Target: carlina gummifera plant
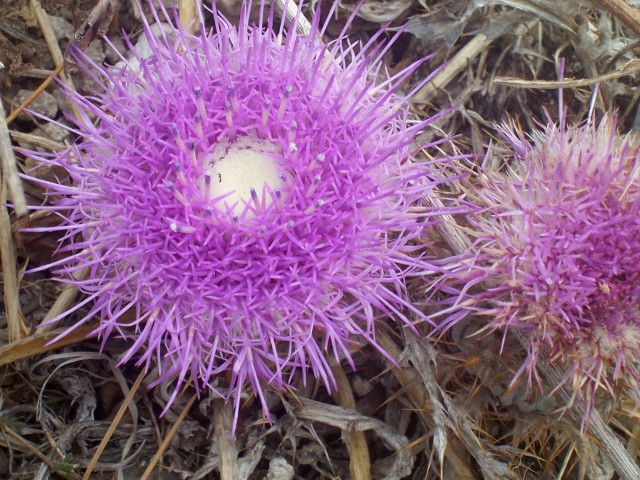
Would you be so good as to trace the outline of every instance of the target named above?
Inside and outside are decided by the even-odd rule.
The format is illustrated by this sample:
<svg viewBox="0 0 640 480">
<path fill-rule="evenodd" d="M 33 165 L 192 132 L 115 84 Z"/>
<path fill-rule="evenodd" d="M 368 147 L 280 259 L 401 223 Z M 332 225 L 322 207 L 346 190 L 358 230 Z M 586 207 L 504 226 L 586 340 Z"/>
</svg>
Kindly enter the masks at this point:
<svg viewBox="0 0 640 480">
<path fill-rule="evenodd" d="M 585 409 L 582 428 L 586 426 L 597 400 L 603 396 L 618 398 L 621 393 L 640 399 L 638 363 L 640 356 L 640 144 L 635 136 L 618 135 L 615 116 L 605 115 L 598 124 L 591 117 L 582 125 L 568 126 L 560 95 L 560 120 L 556 125 L 547 114 L 547 125 L 527 138 L 513 125 L 501 126 L 500 133 L 511 149 L 505 153 L 503 172 L 482 170 L 468 199 L 477 211 L 468 216 L 470 234 L 473 238 L 470 254 L 456 265 L 448 266 L 451 273 L 440 285 L 459 292 L 450 308 L 442 310 L 441 330 L 449 329 L 468 314 L 481 316 L 484 330 L 504 332 L 502 351 L 509 350 L 508 331 L 518 332 L 526 344 L 526 355 L 512 382 L 525 378 L 529 384 L 543 385 L 536 365 L 539 360 L 560 364 L 565 374 L 561 384 L 569 386 L 574 394 L 572 402 L 581 402 Z"/>
<path fill-rule="evenodd" d="M 143 30 L 153 53 L 143 59 L 125 37 L 133 61 L 121 56 L 124 68 L 106 68 L 76 51 L 77 62 L 102 88 L 90 98 L 69 90 L 65 93 L 83 112 L 72 130 L 79 139 L 68 150 L 50 155 L 24 152 L 44 164 L 60 166 L 69 174 L 70 182 L 52 183 L 31 177 L 60 199 L 50 208 L 62 218 L 64 259 L 37 268 L 52 269 L 58 278 L 85 293 L 84 299 L 51 322 L 81 311 L 64 335 L 97 316 L 101 321 L 94 333 L 105 343 L 112 336 L 131 341 L 120 363 L 135 359 L 136 365 L 159 369 L 158 382 L 176 380 L 167 409 L 186 380 L 190 378 L 198 391 L 211 387 L 233 401 L 235 429 L 245 384 L 256 394 L 268 419 L 264 388 L 279 390 L 290 387 L 294 373 L 313 374 L 331 391 L 336 387 L 327 356 L 351 363 L 353 347 L 365 343 L 375 344 L 375 322 L 390 316 L 408 325 L 426 316 L 408 300 L 407 279 L 434 272 L 421 239 L 437 213 L 424 201 L 443 180 L 439 169 L 446 160 L 417 161 L 415 137 L 439 116 L 413 123 L 406 98 L 397 89 L 423 62 L 416 63 L 390 77 L 380 62 L 399 33 L 385 43 L 382 29 L 363 46 L 348 41 L 346 34 L 355 13 L 333 43 L 321 42 L 328 23 L 322 24 L 318 5 L 307 37 L 296 32 L 298 17 L 287 26 L 275 20 L 273 8 L 261 0 L 255 22 L 250 19 L 251 4 L 244 2 L 238 28 L 213 9 L 213 30 L 207 31 L 202 17 L 200 34 L 190 35 L 162 8 L 150 8 L 156 24 L 163 24 L 157 39 L 146 19 Z M 76 281 L 73 273 L 88 268 L 88 278 Z M 338 6 L 333 1 L 328 19 Z"/>
</svg>

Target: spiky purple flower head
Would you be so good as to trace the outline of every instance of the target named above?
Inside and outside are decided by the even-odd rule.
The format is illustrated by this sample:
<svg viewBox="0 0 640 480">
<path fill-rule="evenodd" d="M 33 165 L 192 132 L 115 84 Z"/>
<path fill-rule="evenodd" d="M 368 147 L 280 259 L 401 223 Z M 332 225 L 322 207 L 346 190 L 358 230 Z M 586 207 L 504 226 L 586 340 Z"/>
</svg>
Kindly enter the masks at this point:
<svg viewBox="0 0 640 480">
<path fill-rule="evenodd" d="M 63 219 L 65 259 L 51 265 L 62 280 L 77 286 L 86 296 L 64 315 L 89 305 L 69 331 L 97 315 L 101 322 L 95 333 L 105 340 L 113 335 L 132 341 L 122 363 L 136 357 L 136 364 L 159 367 L 159 381 L 178 377 L 172 401 L 182 383 L 190 377 L 197 388 L 228 388 L 227 398 L 234 397 L 236 420 L 243 386 L 248 382 L 268 413 L 262 388 L 280 389 L 289 386 L 295 371 L 311 372 L 331 390 L 335 384 L 326 355 L 351 362 L 351 348 L 363 341 L 375 344 L 375 320 L 389 315 L 409 324 L 408 312 L 424 317 L 408 300 L 406 279 L 433 270 L 414 241 L 420 237 L 431 213 L 421 200 L 441 181 L 431 172 L 432 164 L 416 162 L 414 136 L 434 119 L 413 124 L 397 88 L 419 65 L 413 65 L 389 79 L 380 62 L 391 44 L 380 41 L 381 32 L 362 47 L 348 42 L 344 32 L 330 45 L 320 41 L 326 29 L 317 10 L 308 37 L 296 33 L 297 19 L 287 27 L 275 21 L 273 11 L 261 1 L 257 21 L 249 20 L 250 4 L 244 4 L 238 28 L 214 11 L 215 30 L 194 36 L 175 26 L 165 11 L 152 9 L 156 22 L 169 24 L 156 39 L 146 21 L 143 28 L 153 54 L 143 59 L 129 43 L 134 60 L 121 69 L 104 68 L 78 53 L 78 61 L 103 89 L 90 99 L 68 90 L 67 96 L 79 105 L 86 116 L 76 121 L 79 141 L 66 151 L 49 157 L 32 152 L 28 154 L 44 163 L 61 166 L 70 174 L 71 186 L 41 182 L 62 199 L 55 208 Z M 73 274 L 88 267 L 87 280 L 75 280 Z"/>
<path fill-rule="evenodd" d="M 556 124 L 548 117 L 548 124 L 528 139 L 513 126 L 503 126 L 502 135 L 513 151 L 506 158 L 506 172 L 480 172 L 473 198 L 478 211 L 469 217 L 473 237 L 472 254 L 451 269 L 454 273 L 444 285 L 457 285 L 460 293 L 453 307 L 447 310 L 441 329 L 450 328 L 466 314 L 474 313 L 486 320 L 486 330 L 519 331 L 527 340 L 527 356 L 514 381 L 523 375 L 540 383 L 535 365 L 544 355 L 549 361 L 562 363 L 565 373 L 564 381 L 574 389 L 576 401 L 585 402 L 587 409 L 586 422 L 600 392 L 607 392 L 617 397 L 622 390 L 631 388 L 637 397 L 640 392 L 640 238 L 640 144 L 634 136 L 623 137 L 617 133 L 615 117 L 605 116 L 598 125 L 591 120 L 581 126 L 567 126 L 561 100 L 560 123 Z"/>
</svg>

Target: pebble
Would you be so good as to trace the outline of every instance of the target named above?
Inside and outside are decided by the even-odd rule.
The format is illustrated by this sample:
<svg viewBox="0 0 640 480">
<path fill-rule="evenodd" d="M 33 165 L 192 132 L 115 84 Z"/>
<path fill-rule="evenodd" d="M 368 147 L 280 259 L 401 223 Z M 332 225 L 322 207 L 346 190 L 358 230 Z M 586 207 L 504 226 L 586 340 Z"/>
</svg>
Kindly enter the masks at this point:
<svg viewBox="0 0 640 480">
<path fill-rule="evenodd" d="M 143 59 L 147 59 L 153 55 L 153 51 L 145 34 L 142 33 L 135 45 L 135 49 L 139 57 Z M 160 39 L 162 35 L 162 29 L 165 33 L 169 34 L 173 32 L 171 26 L 165 23 L 158 24 L 151 25 L 151 31 L 154 37 Z M 132 71 L 138 73 L 140 70 L 140 63 L 137 58 L 136 58 L 129 54 L 129 61 Z M 113 68 L 117 70 L 125 67 L 125 63 L 121 61 L 117 63 Z"/>
<path fill-rule="evenodd" d="M 73 35 L 75 30 L 73 26 L 70 22 L 63 18 L 58 16 L 49 16 L 50 23 L 55 37 L 58 41 L 70 39 Z"/>
<path fill-rule="evenodd" d="M 112 38 L 111 41 L 117 52 L 113 50 L 109 45 L 104 47 L 105 51 L 106 59 L 109 63 L 113 65 L 121 60 L 118 54 L 119 53 L 124 56 L 127 51 L 127 47 L 123 39 L 119 38 Z"/>
<path fill-rule="evenodd" d="M 90 58 L 92 62 L 99 66 L 102 66 L 106 57 L 102 40 L 100 39 L 92 41 L 84 51 L 84 55 Z M 101 88 L 97 82 L 90 76 L 83 72 L 76 77 L 75 82 L 76 89 L 80 92 L 97 92 L 101 90 Z M 81 56 L 78 61 L 81 63 L 87 63 Z M 93 69 L 93 66 L 88 68 Z"/>
<path fill-rule="evenodd" d="M 56 98 L 51 94 L 43 90 L 29 106 L 27 109 L 49 118 L 55 118 L 59 107 Z M 31 90 L 21 89 L 14 98 L 15 104 L 21 104 L 34 93 Z M 28 120 L 30 117 L 29 113 L 21 112 L 18 117 L 20 120 Z"/>
<path fill-rule="evenodd" d="M 268 472 L 264 480 L 289 480 L 293 479 L 295 473 L 293 468 L 284 458 L 280 457 L 276 457 L 271 459 Z"/>
<path fill-rule="evenodd" d="M 53 93 L 53 94 L 57 101 L 59 108 L 64 112 L 71 112 L 72 110 L 71 106 L 71 102 L 60 89 L 55 89 Z"/>
<path fill-rule="evenodd" d="M 90 59 L 98 65 L 102 65 L 106 57 L 102 40 L 98 39 L 91 42 L 87 48 L 84 52 Z"/>
<path fill-rule="evenodd" d="M 32 133 L 57 142 L 63 143 L 69 136 L 70 132 L 66 129 L 56 124 L 50 123 L 44 123 Z"/>
</svg>

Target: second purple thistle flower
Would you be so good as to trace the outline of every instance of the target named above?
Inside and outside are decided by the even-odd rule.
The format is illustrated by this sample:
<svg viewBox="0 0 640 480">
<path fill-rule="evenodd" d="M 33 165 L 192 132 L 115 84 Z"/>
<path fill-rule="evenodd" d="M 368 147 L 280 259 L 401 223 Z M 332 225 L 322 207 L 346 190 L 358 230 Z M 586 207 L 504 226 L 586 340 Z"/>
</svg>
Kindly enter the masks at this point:
<svg viewBox="0 0 640 480">
<path fill-rule="evenodd" d="M 480 316 L 483 330 L 517 331 L 525 343 L 526 355 L 513 380 L 525 377 L 528 383 L 542 383 L 538 371 L 539 361 L 556 363 L 565 371 L 563 380 L 575 394 L 572 400 L 585 406 L 584 427 L 599 399 L 608 396 L 617 397 L 630 395 L 636 403 L 640 401 L 640 238 L 640 145 L 635 135 L 621 136 L 616 130 L 615 117 L 605 116 L 599 124 L 591 120 L 582 125 L 568 127 L 561 101 L 560 124 L 555 124 L 548 118 L 548 124 L 527 139 L 516 128 L 504 127 L 502 133 L 510 147 L 504 172 L 481 172 L 478 183 L 468 196 L 476 205 L 477 213 L 468 217 L 474 242 L 470 254 L 450 269 L 456 274 L 448 277 L 448 287 L 458 286 L 459 292 L 452 307 L 442 312 L 446 317 L 440 328 L 450 328 L 469 313 Z M 502 348 L 506 353 L 513 344 L 503 338 Z"/>
<path fill-rule="evenodd" d="M 279 389 L 289 386 L 296 371 L 311 372 L 331 390 L 335 387 L 326 353 L 351 362 L 352 348 L 363 341 L 375 344 L 375 321 L 387 316 L 409 324 L 425 316 L 408 300 L 407 279 L 434 271 L 418 243 L 434 213 L 423 201 L 442 180 L 433 172 L 438 161 L 419 162 L 413 157 L 415 135 L 435 119 L 411 123 L 406 100 L 396 90 L 420 65 L 414 64 L 389 79 L 380 61 L 392 43 L 381 41 L 381 31 L 364 46 L 349 43 L 344 32 L 329 45 L 320 40 L 326 29 L 317 10 L 308 36 L 296 34 L 297 20 L 286 27 L 275 20 L 273 11 L 261 1 L 257 20 L 250 20 L 245 4 L 238 28 L 214 12 L 215 31 L 193 36 L 172 25 L 156 39 L 147 23 L 143 29 L 153 53 L 146 59 L 131 51 L 136 60 L 117 70 L 96 65 L 80 55 L 78 60 L 103 88 L 93 99 L 68 91 L 67 95 L 98 122 L 77 119 L 78 143 L 65 152 L 48 157 L 31 152 L 31 157 L 66 168 L 73 186 L 46 184 L 51 191 L 64 197 L 58 206 L 66 233 L 63 249 L 70 255 L 54 265 L 63 281 L 74 284 L 87 296 L 67 314 L 89 304 L 89 309 L 75 325 L 100 317 L 99 336 L 118 336 L 132 341 L 122 361 L 136 357 L 137 365 L 159 366 L 160 381 L 177 377 L 176 391 L 188 376 L 198 388 L 228 388 L 227 398 L 234 398 L 236 418 L 244 385 L 249 383 L 267 412 L 263 386 Z M 75 281 L 73 273 L 88 267 L 88 279 Z M 158 23 L 165 13 L 153 11 Z"/>
</svg>

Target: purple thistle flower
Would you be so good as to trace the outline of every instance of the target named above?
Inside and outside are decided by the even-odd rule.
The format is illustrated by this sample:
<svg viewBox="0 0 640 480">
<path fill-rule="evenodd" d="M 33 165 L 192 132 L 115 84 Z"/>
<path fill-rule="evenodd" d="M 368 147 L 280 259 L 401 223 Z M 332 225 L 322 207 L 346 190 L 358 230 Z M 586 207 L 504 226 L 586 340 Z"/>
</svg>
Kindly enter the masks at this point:
<svg viewBox="0 0 640 480">
<path fill-rule="evenodd" d="M 587 405 L 583 428 L 602 389 L 615 397 L 623 389 L 630 389 L 640 399 L 640 236 L 640 145 L 635 137 L 622 137 L 616 131 L 615 118 L 605 116 L 598 126 L 591 121 L 581 126 L 567 127 L 562 107 L 559 127 L 550 120 L 542 131 L 534 133 L 529 141 L 513 126 L 502 126 L 501 133 L 514 152 L 508 157 L 507 172 L 481 172 L 473 198 L 477 211 L 469 217 L 473 237 L 472 254 L 450 267 L 452 273 L 441 286 L 460 292 L 451 307 L 442 311 L 441 329 L 448 329 L 469 313 L 483 316 L 488 330 L 519 331 L 527 340 L 527 355 L 513 382 L 524 375 L 541 385 L 535 366 L 544 351 L 550 361 L 560 362 L 565 371 L 564 379 L 574 390 L 576 399 Z"/>
<path fill-rule="evenodd" d="M 153 54 L 142 59 L 126 39 L 135 59 L 119 69 L 105 68 L 78 53 L 77 60 L 102 88 L 91 100 L 69 90 L 66 94 L 87 116 L 76 121 L 78 142 L 66 151 L 49 156 L 26 151 L 32 158 L 67 169 L 73 185 L 39 182 L 63 199 L 53 209 L 61 216 L 66 258 L 38 269 L 54 268 L 60 280 L 77 286 L 86 297 L 54 322 L 88 304 L 89 308 L 67 332 L 98 316 L 101 322 L 95 333 L 105 341 L 114 335 L 132 341 L 121 363 L 136 357 L 136 364 L 160 369 L 158 382 L 178 377 L 170 405 L 184 380 L 191 377 L 197 389 L 228 386 L 227 398 L 234 398 L 236 425 L 242 389 L 248 382 L 268 415 L 263 387 L 282 389 L 290 385 L 294 373 L 311 371 L 330 391 L 336 385 L 326 355 L 352 362 L 351 349 L 364 341 L 375 345 L 375 321 L 389 315 L 412 327 L 409 317 L 426 318 L 408 300 L 406 279 L 434 271 L 421 246 L 414 244 L 435 213 L 420 200 L 443 180 L 432 171 L 434 162 L 421 164 L 413 158 L 415 136 L 436 118 L 412 124 L 398 86 L 418 68 L 418 62 L 389 79 L 380 61 L 393 42 L 380 42 L 381 31 L 362 47 L 348 42 L 344 32 L 327 46 L 320 40 L 326 29 L 317 10 L 308 37 L 296 33 L 296 20 L 286 28 L 275 22 L 273 12 L 261 2 L 257 24 L 249 20 L 250 5 L 245 4 L 238 28 L 214 11 L 215 33 L 189 34 L 177 26 L 155 38 L 148 23 L 143 26 Z M 156 23 L 172 23 L 165 11 L 152 10 Z M 74 280 L 73 273 L 89 268 L 87 280 Z"/>
</svg>

